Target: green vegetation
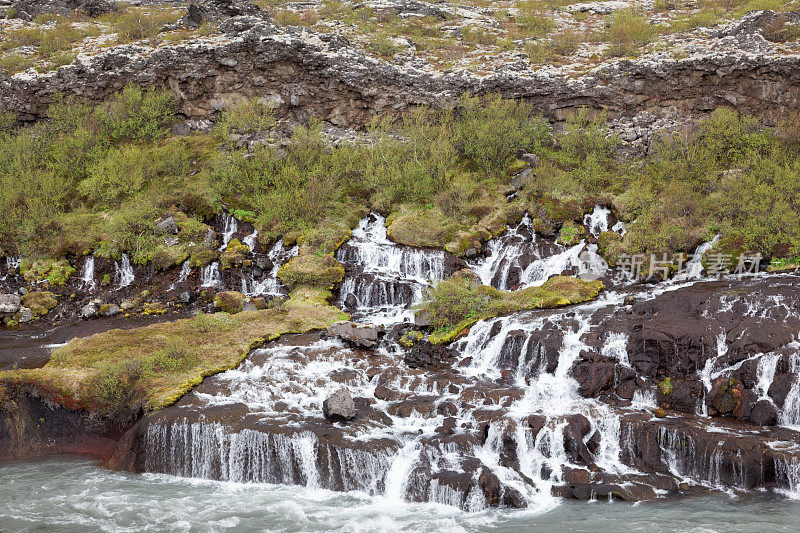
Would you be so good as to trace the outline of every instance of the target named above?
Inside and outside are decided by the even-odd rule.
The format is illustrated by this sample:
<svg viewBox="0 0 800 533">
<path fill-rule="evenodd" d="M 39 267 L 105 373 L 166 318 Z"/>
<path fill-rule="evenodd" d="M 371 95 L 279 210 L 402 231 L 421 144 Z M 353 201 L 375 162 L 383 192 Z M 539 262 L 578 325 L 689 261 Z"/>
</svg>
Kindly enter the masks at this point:
<svg viewBox="0 0 800 533">
<path fill-rule="evenodd" d="M 586 282 L 577 278 L 558 276 L 552 278 L 539 287 L 531 287 L 516 291 L 503 291 L 483 285 L 469 275 L 458 275 L 451 279 L 443 281 L 427 291 L 424 300 L 416 311 L 430 317 L 432 326 L 437 330 L 429 336 L 429 341 L 435 343 L 449 342 L 479 320 L 508 314 L 526 309 L 553 308 L 584 302 L 594 299 L 604 287 L 600 281 Z"/>
<path fill-rule="evenodd" d="M 21 301 L 22 305 L 31 309 L 32 312 L 35 317 L 40 317 L 45 315 L 58 304 L 56 295 L 50 292 L 42 291 L 40 292 L 30 292 L 21 297 Z"/>
<path fill-rule="evenodd" d="M 152 325 L 132 330 L 113 330 L 83 339 L 74 339 L 65 347 L 57 349 L 46 366 L 37 369 L 0 372 L 0 388 L 27 385 L 34 386 L 49 398 L 73 409 L 86 409 L 101 416 L 113 416 L 123 420 L 135 415 L 140 406 L 148 410 L 159 409 L 172 404 L 206 377 L 234 367 L 239 364 L 251 349 L 282 334 L 323 328 L 348 316 L 326 303 L 329 293 L 302 290 L 293 294 L 291 299 L 280 307 L 231 315 L 223 313 Z"/>
<path fill-rule="evenodd" d="M 761 253 L 768 260 L 800 254 L 800 222 L 797 218 L 799 132 L 793 119 L 779 128 L 764 128 L 755 120 L 721 108 L 699 124 L 695 131 L 662 136 L 643 160 L 631 161 L 615 155 L 620 141 L 607 131 L 604 115 L 581 110 L 566 120 L 563 131 L 556 133 L 524 103 L 494 97 L 463 97 L 453 111 L 419 109 L 399 118 L 379 117 L 366 126 L 365 142 L 330 145 L 316 122 L 298 128 L 279 144 L 270 108 L 251 100 L 235 103 L 220 117 L 226 134 L 171 136 L 168 129 L 174 118 L 170 95 L 128 87 L 107 104 L 94 108 L 61 99 L 52 106 L 49 121 L 0 133 L 0 250 L 29 257 L 22 270 L 32 281 L 46 279 L 57 286 L 75 272 L 65 259 L 89 253 L 117 259 L 125 251 L 136 264 L 151 261 L 164 270 L 189 259 L 195 267 L 220 259 L 214 243 L 206 242 L 206 223 L 224 202 L 239 217 L 253 223 L 264 241 L 282 238 L 286 244 L 300 243 L 300 254 L 281 270 L 280 277 L 290 287 L 310 286 L 325 289 L 342 280 L 342 267 L 332 256 L 361 218 L 372 209 L 386 214 L 390 239 L 409 245 L 445 248 L 458 256 L 480 250 L 483 243 L 529 212 L 541 234 L 556 235 L 567 245 L 581 239 L 580 220 L 597 203 L 612 206 L 617 216 L 629 223 L 626 237 L 602 236 L 599 249 L 613 262 L 618 254 L 688 252 L 715 233 L 723 234 L 716 251 Z M 246 264 L 248 248 L 234 240 L 220 257 L 224 268 Z M 173 217 L 179 230 L 177 243 L 166 244 L 153 226 L 166 215 Z M 250 147 L 230 145 L 228 134 L 245 131 L 268 140 Z M 539 162 L 534 168 L 516 159 L 518 150 L 535 154 Z M 521 189 L 511 202 L 507 198 L 514 175 Z"/>
<path fill-rule="evenodd" d="M 230 314 L 235 314 L 242 310 L 242 306 L 246 298 L 241 292 L 235 291 L 228 291 L 224 292 L 221 292 L 214 295 L 214 304 L 217 309 Z M 203 319 L 196 319 L 201 323 Z"/>
<path fill-rule="evenodd" d="M 614 57 L 634 55 L 642 46 L 650 43 L 659 32 L 659 28 L 650 23 L 645 16 L 633 10 L 619 10 L 613 14 L 606 32 L 606 39 L 609 43 L 608 53 Z"/>
</svg>

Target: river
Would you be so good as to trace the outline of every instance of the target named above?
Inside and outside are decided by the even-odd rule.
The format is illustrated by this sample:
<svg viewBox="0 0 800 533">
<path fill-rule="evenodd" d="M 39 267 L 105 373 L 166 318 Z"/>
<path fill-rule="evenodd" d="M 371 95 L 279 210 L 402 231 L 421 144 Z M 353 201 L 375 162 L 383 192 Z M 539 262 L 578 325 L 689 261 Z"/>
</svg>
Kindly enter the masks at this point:
<svg viewBox="0 0 800 533">
<path fill-rule="evenodd" d="M 5 482 L 0 485 L 0 530 L 5 532 L 28 531 L 90 532 L 193 531 L 274 531 L 297 532 L 332 531 L 440 531 L 450 533 L 461 531 L 487 531 L 498 532 L 532 530 L 539 532 L 574 531 L 611 532 L 734 532 L 795 531 L 800 520 L 800 502 L 765 493 L 737 496 L 722 495 L 665 500 L 636 504 L 601 501 L 591 503 L 554 500 L 554 507 L 547 511 L 493 510 L 470 514 L 444 505 L 411 503 L 356 493 L 341 493 L 282 485 L 242 484 L 191 479 L 162 475 L 135 475 L 107 471 L 86 458 L 60 457 L 41 461 L 0 464 L 0 476 Z"/>
</svg>

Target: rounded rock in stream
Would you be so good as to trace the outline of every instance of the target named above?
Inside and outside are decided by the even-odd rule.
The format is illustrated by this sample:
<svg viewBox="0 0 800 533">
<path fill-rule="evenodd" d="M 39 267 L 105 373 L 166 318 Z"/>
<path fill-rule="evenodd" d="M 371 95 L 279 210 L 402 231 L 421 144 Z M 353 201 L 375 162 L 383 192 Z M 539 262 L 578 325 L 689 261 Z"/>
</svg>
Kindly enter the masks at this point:
<svg viewBox="0 0 800 533">
<path fill-rule="evenodd" d="M 356 411 L 354 402 L 347 388 L 342 388 L 326 399 L 323 403 L 323 413 L 326 418 L 333 421 L 345 421 L 354 419 L 356 416 Z"/>
</svg>

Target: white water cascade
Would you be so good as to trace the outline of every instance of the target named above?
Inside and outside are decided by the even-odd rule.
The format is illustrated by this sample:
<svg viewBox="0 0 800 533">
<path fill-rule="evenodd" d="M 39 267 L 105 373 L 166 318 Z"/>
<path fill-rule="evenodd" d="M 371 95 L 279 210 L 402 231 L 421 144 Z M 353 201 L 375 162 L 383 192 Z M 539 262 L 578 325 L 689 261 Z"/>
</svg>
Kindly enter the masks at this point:
<svg viewBox="0 0 800 533">
<path fill-rule="evenodd" d="M 340 305 L 357 309 L 360 320 L 388 323 L 413 319 L 413 313 L 409 310 L 409 306 L 420 299 L 424 288 L 443 279 L 445 270 L 445 255 L 443 251 L 420 249 L 399 246 L 388 239 L 385 224 L 385 219 L 374 212 L 361 221 L 352 234 L 352 238 L 337 253 L 337 259 L 349 269 L 340 291 Z"/>
<path fill-rule="evenodd" d="M 96 282 L 94 278 L 95 266 L 95 260 L 93 256 L 89 255 L 85 260 L 83 269 L 81 275 L 81 283 L 83 288 L 87 290 L 94 290 L 96 287 Z"/>
<path fill-rule="evenodd" d="M 283 285 L 278 278 L 278 272 L 283 265 L 293 257 L 299 254 L 299 247 L 296 245 L 287 248 L 280 239 L 272 246 L 268 253 L 268 257 L 270 266 L 269 270 L 260 281 L 254 280 L 249 283 L 245 278 L 242 278 L 242 292 L 248 296 L 279 296 L 285 293 Z"/>
<path fill-rule="evenodd" d="M 131 264 L 127 254 L 123 253 L 120 262 L 115 262 L 115 282 L 117 285 L 117 289 L 122 289 L 132 284 L 136 278 Z"/>
<path fill-rule="evenodd" d="M 204 267 L 201 272 L 201 282 L 200 286 L 204 288 L 222 288 L 223 286 L 222 278 L 219 266 L 219 262 L 215 262 Z"/>
<path fill-rule="evenodd" d="M 597 245 L 581 242 L 568 248 L 551 241 L 537 236 L 533 228 L 530 216 L 526 214 L 520 223 L 508 229 L 503 235 L 491 240 L 487 244 L 487 257 L 468 262 L 469 266 L 480 278 L 483 283 L 504 290 L 541 285 L 551 277 L 572 270 L 585 279 L 596 279 L 604 275 L 608 269 L 608 265 L 597 253 Z M 604 231 L 608 231 L 611 212 L 607 207 L 595 206 L 592 212 L 584 216 L 584 224 L 595 237 Z M 624 225 L 616 224 L 613 230 L 624 232 Z"/>
<path fill-rule="evenodd" d="M 243 244 L 246 244 L 250 248 L 251 252 L 255 252 L 256 247 L 258 243 L 258 231 L 254 229 L 253 233 L 246 236 L 242 239 Z"/>
<path fill-rule="evenodd" d="M 219 250 L 220 252 L 224 251 L 230 241 L 238 230 L 238 222 L 235 217 L 234 217 L 227 212 L 223 212 L 222 217 L 224 226 L 222 236 L 222 244 Z"/>
</svg>

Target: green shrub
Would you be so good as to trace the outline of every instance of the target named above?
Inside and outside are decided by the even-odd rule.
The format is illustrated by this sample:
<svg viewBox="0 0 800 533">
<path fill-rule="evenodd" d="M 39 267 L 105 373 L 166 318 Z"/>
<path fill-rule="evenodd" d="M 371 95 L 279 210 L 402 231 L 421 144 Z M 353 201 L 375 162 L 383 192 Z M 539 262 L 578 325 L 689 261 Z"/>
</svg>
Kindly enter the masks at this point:
<svg viewBox="0 0 800 533">
<path fill-rule="evenodd" d="M 174 111 L 175 102 L 171 94 L 162 90 L 152 90 L 144 91 L 140 88 L 129 84 L 98 112 L 98 117 L 104 132 L 112 142 L 116 142 L 127 139 L 138 140 L 148 140 L 157 139 L 165 136 L 167 132 L 166 128 L 175 120 Z"/>
<path fill-rule="evenodd" d="M 650 23 L 646 17 L 631 9 L 615 11 L 606 30 L 606 39 L 609 43 L 608 54 L 614 57 L 629 56 L 635 54 L 644 46 L 650 43 L 659 32 L 658 28 Z"/>
<path fill-rule="evenodd" d="M 458 153 L 474 162 L 479 169 L 488 175 L 497 176 L 501 175 L 518 150 L 537 151 L 549 137 L 548 125 L 542 120 L 534 117 L 531 107 L 521 102 L 505 100 L 496 95 L 482 99 L 464 96 L 460 101 L 461 118 L 454 123 L 453 143 Z"/>
<path fill-rule="evenodd" d="M 267 131 L 273 128 L 276 122 L 273 106 L 272 107 L 260 99 L 252 98 L 239 100 L 234 104 L 223 112 L 220 120 L 216 126 L 224 139 L 231 133 L 236 133 L 240 134 Z"/>
</svg>

